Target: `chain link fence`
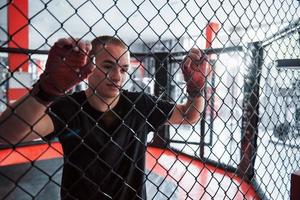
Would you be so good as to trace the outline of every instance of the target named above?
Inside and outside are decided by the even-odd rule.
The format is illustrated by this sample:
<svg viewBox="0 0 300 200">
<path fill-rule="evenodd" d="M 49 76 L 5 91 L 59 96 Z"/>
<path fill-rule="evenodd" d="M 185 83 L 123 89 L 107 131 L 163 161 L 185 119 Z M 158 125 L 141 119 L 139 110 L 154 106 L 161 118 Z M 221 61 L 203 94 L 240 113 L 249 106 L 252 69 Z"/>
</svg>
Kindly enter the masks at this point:
<svg viewBox="0 0 300 200">
<path fill-rule="evenodd" d="M 97 123 L 104 117 L 85 113 L 94 123 L 93 128 L 103 132 L 108 137 L 97 147 L 87 141 L 93 132 L 80 137 L 80 143 L 71 145 L 72 149 L 68 149 L 64 140 L 55 138 L 49 141 L 45 139 L 25 143 L 26 137 L 14 144 L 5 140 L 4 133 L 0 131 L 1 141 L 7 141 L 0 145 L 0 199 L 60 199 L 60 189 L 67 199 L 77 199 L 68 193 L 68 189 L 61 186 L 62 169 L 66 168 L 79 174 L 68 174 L 74 177 L 72 191 L 80 190 L 80 179 L 87 179 L 93 194 L 81 199 L 120 199 L 124 190 L 130 191 L 126 199 L 142 199 L 144 194 L 150 199 L 269 199 L 275 200 L 290 199 L 290 174 L 300 168 L 300 77 L 300 2 L 295 0 L 256 1 L 238 1 L 234 0 L 212 1 L 171 0 L 167 1 L 108 1 L 104 2 L 91 0 L 61 1 L 1 1 L 0 6 L 0 36 L 1 41 L 0 54 L 0 108 L 1 112 L 10 107 L 11 103 L 29 91 L 44 70 L 49 49 L 58 38 L 69 37 L 91 40 L 100 35 L 110 35 L 122 39 L 128 47 L 131 57 L 131 65 L 122 89 L 138 93 L 148 93 L 155 96 L 160 100 L 150 102 L 154 109 L 144 114 L 137 105 L 140 98 L 129 102 L 128 113 L 137 112 L 142 120 L 150 120 L 153 110 L 160 109 L 158 102 L 162 100 L 181 105 L 189 99 L 180 66 L 182 61 L 192 47 L 201 48 L 208 59 L 209 72 L 203 94 L 205 105 L 200 120 L 192 124 L 170 124 L 153 130 L 148 134 L 145 130 L 143 138 L 136 136 L 139 130 L 125 124 L 131 114 L 112 112 L 119 124 L 106 129 Z M 131 140 L 121 145 L 118 139 L 118 126 L 125 126 L 132 136 Z M 82 111 L 78 109 L 64 125 L 69 134 L 78 134 L 77 130 L 69 126 L 72 119 L 77 117 Z M 128 175 L 133 171 L 145 179 L 139 185 L 135 185 L 135 179 L 128 181 Z M 88 82 L 84 81 L 73 89 L 71 93 L 81 91 L 89 87 Z M 145 156 L 129 154 L 131 147 L 138 146 Z M 91 162 L 73 164 L 73 156 L 84 157 Z M 120 190 L 110 191 L 110 187 L 117 178 L 122 184 L 118 186 Z M 24 21 L 13 30 L 9 28 L 19 20 Z M 90 166 L 97 166 L 100 172 L 91 172 Z M 127 164 L 121 169 L 116 167 L 120 161 Z M 28 146 L 29 151 L 37 153 L 33 159 L 26 150 Z M 110 156 L 117 158 L 108 163 L 105 158 Z M 0 127 L 4 126 L 6 119 L 1 118 Z M 13 91 L 23 89 L 22 95 Z M 82 109 L 85 104 L 79 104 L 77 108 Z M 24 46 L 23 40 L 29 40 L 28 44 Z M 103 175 L 101 169 L 108 174 Z M 57 142 L 62 142 L 62 148 Z M 63 153 L 69 152 L 67 157 Z M 142 191 L 146 184 L 146 191 Z"/>
</svg>

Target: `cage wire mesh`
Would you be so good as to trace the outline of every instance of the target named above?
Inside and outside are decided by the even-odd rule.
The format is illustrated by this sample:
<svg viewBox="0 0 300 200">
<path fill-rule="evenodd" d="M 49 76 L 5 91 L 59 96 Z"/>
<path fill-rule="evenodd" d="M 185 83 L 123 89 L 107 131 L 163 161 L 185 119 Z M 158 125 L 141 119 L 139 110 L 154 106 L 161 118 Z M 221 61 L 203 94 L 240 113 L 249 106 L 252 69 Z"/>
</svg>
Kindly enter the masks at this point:
<svg viewBox="0 0 300 200">
<path fill-rule="evenodd" d="M 147 114 L 140 111 L 136 101 L 129 99 L 129 115 L 117 113 L 113 109 L 111 113 L 120 124 L 128 129 L 133 138 L 126 143 L 120 144 L 118 140 L 118 131 L 116 127 L 106 130 L 98 123 L 104 116 L 96 117 L 87 113 L 83 113 L 94 123 L 93 129 L 103 132 L 108 139 L 95 147 L 86 142 L 94 132 L 90 131 L 82 137 L 70 124 L 82 110 L 75 111 L 65 124 L 65 131 L 78 136 L 81 142 L 72 146 L 72 150 L 63 148 L 69 154 L 62 159 L 62 152 L 57 144 L 57 139 L 46 141 L 39 140 L 29 143 L 26 133 L 18 142 L 10 142 L 3 131 L 8 117 L 2 117 L 0 124 L 1 147 L 0 158 L 0 199 L 59 199 L 61 189 L 68 199 L 76 199 L 61 182 L 63 167 L 69 167 L 79 173 L 71 191 L 80 190 L 80 179 L 87 179 L 96 192 L 86 192 L 84 199 L 95 199 L 99 198 L 116 199 L 120 198 L 125 190 L 131 194 L 126 199 L 143 199 L 141 189 L 146 185 L 146 192 L 148 199 L 272 199 L 276 200 L 289 199 L 290 191 L 290 174 L 300 168 L 299 160 L 300 130 L 300 40 L 299 1 L 292 0 L 244 1 L 231 0 L 213 1 L 172 0 L 168 1 L 95 1 L 91 0 L 61 1 L 1 1 L 0 6 L 0 33 L 1 38 L 0 59 L 0 106 L 1 112 L 11 107 L 13 87 L 29 91 L 45 68 L 48 51 L 55 41 L 62 37 L 68 37 L 91 40 L 100 35 L 110 35 L 122 39 L 126 44 L 131 55 L 131 65 L 122 89 L 157 96 L 159 101 L 149 101 L 153 108 Z M 200 119 L 196 123 L 184 124 L 168 124 L 139 138 L 136 132 L 141 131 L 129 126 L 125 122 L 132 112 L 142 115 L 139 119 L 151 120 L 151 113 L 160 108 L 158 102 L 162 99 L 177 104 L 183 104 L 190 98 L 186 91 L 186 85 L 180 68 L 182 61 L 192 47 L 201 48 L 208 59 L 210 70 L 203 95 L 206 103 Z M 144 156 L 135 157 L 127 152 L 133 146 L 139 146 L 146 156 L 146 167 L 143 168 Z M 144 178 L 140 186 L 125 177 L 133 171 Z M 29 45 L 24 47 L 17 35 L 28 29 Z M 33 159 L 22 148 L 40 145 Z M 13 111 L 9 116 L 14 116 L 27 124 L 29 129 L 39 135 L 30 123 Z M 89 170 L 92 165 L 108 173 L 101 176 L 102 180 L 96 178 L 101 172 L 92 174 Z M 72 157 L 80 155 L 91 162 L 85 163 L 71 163 Z M 73 89 L 71 93 L 80 91 L 90 87 L 86 80 Z M 113 180 L 120 179 L 122 183 L 115 191 L 108 190 Z M 9 26 L 22 18 L 25 23 L 12 32 Z M 51 159 L 51 167 L 46 161 L 48 151 L 56 152 L 58 158 Z M 122 158 L 129 164 L 123 170 L 115 168 Z M 17 64 L 10 59 L 19 59 L 12 55 L 23 55 L 23 61 Z M 115 160 L 108 164 L 104 158 L 115 155 Z M 23 164 L 17 164 L 9 161 L 21 158 Z M 20 19 L 14 19 L 10 16 L 13 11 Z M 111 155 L 104 155 L 107 148 L 111 149 Z M 24 2 L 28 3 L 28 12 L 24 11 Z M 23 67 L 27 62 L 29 67 L 25 72 Z M 215 30 L 211 22 L 219 25 Z M 78 104 L 77 108 L 82 109 L 84 105 Z M 206 31 L 212 29 L 210 36 Z M 88 154 L 77 153 L 84 151 Z"/>
</svg>

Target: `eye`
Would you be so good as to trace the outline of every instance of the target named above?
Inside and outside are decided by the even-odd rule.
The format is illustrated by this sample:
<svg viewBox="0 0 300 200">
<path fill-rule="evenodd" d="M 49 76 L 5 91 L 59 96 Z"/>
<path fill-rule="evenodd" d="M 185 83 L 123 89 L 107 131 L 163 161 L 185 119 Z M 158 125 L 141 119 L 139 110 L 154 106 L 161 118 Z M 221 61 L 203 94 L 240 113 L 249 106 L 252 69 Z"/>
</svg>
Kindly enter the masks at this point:
<svg viewBox="0 0 300 200">
<path fill-rule="evenodd" d="M 111 65 L 106 65 L 108 64 L 104 65 L 103 64 L 103 69 L 107 71 L 108 71 L 112 70 L 113 66 Z"/>
<path fill-rule="evenodd" d="M 121 70 L 122 73 L 127 73 L 128 72 L 128 68 L 126 68 L 122 67 Z"/>
</svg>

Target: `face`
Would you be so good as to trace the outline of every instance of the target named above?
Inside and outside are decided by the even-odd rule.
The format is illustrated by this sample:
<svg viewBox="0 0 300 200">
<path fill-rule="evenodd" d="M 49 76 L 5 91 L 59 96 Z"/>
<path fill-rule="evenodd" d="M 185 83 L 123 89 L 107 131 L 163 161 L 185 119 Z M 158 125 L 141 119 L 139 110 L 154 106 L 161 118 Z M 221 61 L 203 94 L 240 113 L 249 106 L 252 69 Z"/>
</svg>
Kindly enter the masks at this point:
<svg viewBox="0 0 300 200">
<path fill-rule="evenodd" d="M 128 50 L 118 45 L 108 44 L 104 48 L 100 49 L 95 61 L 96 65 L 96 69 L 93 72 L 88 78 L 89 84 L 89 89 L 93 89 L 98 95 L 104 98 L 114 98 L 118 96 L 126 78 L 128 69 L 130 64 L 130 58 Z"/>
</svg>

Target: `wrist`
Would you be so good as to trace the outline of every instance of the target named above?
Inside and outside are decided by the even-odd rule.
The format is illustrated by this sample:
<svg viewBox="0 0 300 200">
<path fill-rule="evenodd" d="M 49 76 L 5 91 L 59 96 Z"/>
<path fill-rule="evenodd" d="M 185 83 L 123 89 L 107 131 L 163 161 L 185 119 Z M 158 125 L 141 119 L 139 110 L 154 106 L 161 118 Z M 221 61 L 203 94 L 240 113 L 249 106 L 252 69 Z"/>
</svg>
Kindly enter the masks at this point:
<svg viewBox="0 0 300 200">
<path fill-rule="evenodd" d="M 194 98 L 199 97 L 203 97 L 204 95 L 204 91 L 203 89 L 193 88 L 187 88 L 187 92 L 189 96 L 189 97 Z"/>
<path fill-rule="evenodd" d="M 46 106 L 49 106 L 57 97 L 58 96 L 51 95 L 46 92 L 41 86 L 40 82 L 38 82 L 40 81 L 36 82 L 33 86 L 32 90 L 30 91 L 30 95 L 35 98 L 38 102 Z"/>
</svg>

